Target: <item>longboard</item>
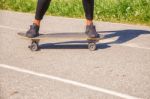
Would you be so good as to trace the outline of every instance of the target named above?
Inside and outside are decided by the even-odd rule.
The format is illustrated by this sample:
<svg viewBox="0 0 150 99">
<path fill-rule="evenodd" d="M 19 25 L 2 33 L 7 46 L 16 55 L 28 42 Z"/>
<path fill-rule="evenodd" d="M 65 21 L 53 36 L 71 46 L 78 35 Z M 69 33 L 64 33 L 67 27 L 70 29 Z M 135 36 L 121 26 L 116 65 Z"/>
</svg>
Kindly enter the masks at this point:
<svg viewBox="0 0 150 99">
<path fill-rule="evenodd" d="M 57 33 L 45 34 L 41 34 L 38 36 L 33 38 L 29 38 L 25 36 L 27 35 L 23 32 L 19 32 L 18 35 L 25 39 L 30 40 L 31 40 L 31 45 L 29 45 L 29 47 L 32 51 L 36 51 L 39 50 L 39 42 L 42 41 L 60 41 L 58 40 L 64 41 L 75 40 L 73 41 L 78 40 L 86 40 L 88 44 L 88 49 L 91 51 L 93 51 L 97 49 L 96 44 L 97 41 L 98 43 L 101 38 L 97 37 L 99 38 L 92 38 L 86 37 L 88 36 L 84 33 Z"/>
</svg>

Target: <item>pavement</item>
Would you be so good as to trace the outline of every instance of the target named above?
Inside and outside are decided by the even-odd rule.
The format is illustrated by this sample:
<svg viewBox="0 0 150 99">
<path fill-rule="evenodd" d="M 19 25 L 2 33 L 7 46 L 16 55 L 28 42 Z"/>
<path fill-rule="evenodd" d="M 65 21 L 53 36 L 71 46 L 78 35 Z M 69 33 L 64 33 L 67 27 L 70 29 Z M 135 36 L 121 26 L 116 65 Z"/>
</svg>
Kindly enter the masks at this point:
<svg viewBox="0 0 150 99">
<path fill-rule="evenodd" d="M 65 43 L 52 46 L 52 44 L 57 42 L 40 42 L 41 50 L 34 53 L 27 48 L 31 41 L 22 39 L 17 35 L 18 32 L 27 30 L 31 24 L 34 18 L 34 14 L 21 13 L 1 10 L 0 13 L 0 99 L 125 99 L 150 99 L 150 27 L 146 26 L 136 25 L 123 24 L 119 23 L 101 22 L 94 22 L 99 33 L 104 35 L 106 39 L 102 40 L 97 44 L 98 48 L 96 51 L 89 51 L 87 48 L 87 44 L 65 44 Z M 85 28 L 84 24 L 84 20 L 80 19 L 69 18 L 49 16 L 45 16 L 42 22 L 40 33 L 67 33 L 84 32 Z"/>
</svg>

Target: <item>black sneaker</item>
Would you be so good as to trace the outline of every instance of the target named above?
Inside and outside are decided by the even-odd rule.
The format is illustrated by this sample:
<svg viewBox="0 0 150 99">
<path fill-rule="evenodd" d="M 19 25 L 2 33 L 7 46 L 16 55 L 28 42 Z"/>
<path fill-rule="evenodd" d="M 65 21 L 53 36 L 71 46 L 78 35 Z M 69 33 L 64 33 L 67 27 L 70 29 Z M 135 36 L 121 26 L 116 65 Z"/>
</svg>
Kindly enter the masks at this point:
<svg viewBox="0 0 150 99">
<path fill-rule="evenodd" d="M 29 30 L 26 32 L 26 36 L 30 38 L 36 37 L 39 36 L 39 26 L 35 25 L 37 24 L 32 24 L 34 25 L 31 25 Z"/>
<path fill-rule="evenodd" d="M 86 28 L 86 32 L 85 32 L 88 37 L 93 38 L 98 38 L 99 36 L 99 35 L 96 31 L 96 29 L 94 25 L 92 23 L 91 25 L 87 25 Z"/>
</svg>

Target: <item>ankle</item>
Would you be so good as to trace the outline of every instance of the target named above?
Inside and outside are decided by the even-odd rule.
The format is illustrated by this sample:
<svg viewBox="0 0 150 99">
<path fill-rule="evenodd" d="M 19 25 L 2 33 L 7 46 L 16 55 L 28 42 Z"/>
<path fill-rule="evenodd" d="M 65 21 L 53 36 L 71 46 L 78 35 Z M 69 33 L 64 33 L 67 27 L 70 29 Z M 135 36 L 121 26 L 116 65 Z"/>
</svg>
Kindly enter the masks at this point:
<svg viewBox="0 0 150 99">
<path fill-rule="evenodd" d="M 86 20 L 86 25 L 88 26 L 93 25 L 93 21 L 91 20 Z"/>
<path fill-rule="evenodd" d="M 35 25 L 40 26 L 40 20 L 35 20 L 34 19 L 33 24 L 37 24 Z"/>
</svg>

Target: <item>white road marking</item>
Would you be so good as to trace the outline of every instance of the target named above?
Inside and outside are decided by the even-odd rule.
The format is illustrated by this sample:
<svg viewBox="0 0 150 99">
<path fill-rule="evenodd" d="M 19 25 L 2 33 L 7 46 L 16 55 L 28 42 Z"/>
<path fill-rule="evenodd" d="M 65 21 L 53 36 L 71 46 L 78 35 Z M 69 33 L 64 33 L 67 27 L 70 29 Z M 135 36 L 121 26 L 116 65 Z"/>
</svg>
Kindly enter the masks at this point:
<svg viewBox="0 0 150 99">
<path fill-rule="evenodd" d="M 19 72 L 28 74 L 41 77 L 46 78 L 53 80 L 54 80 L 68 84 L 81 87 L 86 88 L 90 90 L 96 91 L 111 95 L 127 99 L 141 99 L 139 98 L 125 94 L 117 92 L 102 88 L 91 85 L 86 84 L 75 81 L 62 78 L 58 77 L 57 77 L 50 75 L 45 74 L 32 71 L 25 69 L 23 69 L 16 67 L 11 66 L 3 64 L 0 64 L 0 67 L 3 68 L 13 70 Z"/>
<path fill-rule="evenodd" d="M 28 29 L 25 29 L 21 28 L 23 29 L 19 28 L 15 28 L 8 26 L 0 25 L 0 28 L 3 28 L 12 30 L 16 30 L 19 31 L 17 30 L 22 31 L 26 31 Z"/>
<path fill-rule="evenodd" d="M 120 44 L 121 46 L 125 46 L 130 47 L 142 49 L 150 50 L 150 47 L 143 47 L 136 44 L 133 44 L 129 43 L 131 44 L 127 43 L 123 43 L 125 44 Z"/>
</svg>

